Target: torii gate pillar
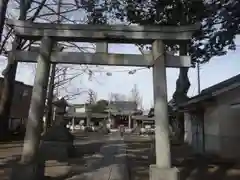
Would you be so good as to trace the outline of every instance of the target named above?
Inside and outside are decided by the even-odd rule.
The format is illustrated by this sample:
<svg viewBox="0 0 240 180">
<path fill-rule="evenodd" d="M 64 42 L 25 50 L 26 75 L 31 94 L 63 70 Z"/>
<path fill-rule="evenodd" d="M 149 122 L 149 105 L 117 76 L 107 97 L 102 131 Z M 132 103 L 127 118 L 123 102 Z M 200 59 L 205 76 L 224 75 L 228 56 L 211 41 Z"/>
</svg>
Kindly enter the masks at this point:
<svg viewBox="0 0 240 180">
<path fill-rule="evenodd" d="M 17 166 L 13 168 L 10 179 L 14 180 L 18 179 L 19 180 L 35 180 L 42 179 L 44 174 L 44 162 L 42 162 L 42 158 L 38 155 L 38 151 L 40 142 L 41 130 L 41 121 L 43 117 L 44 112 L 48 81 L 49 75 L 50 65 L 51 61 L 50 60 L 53 44 L 53 39 L 49 37 L 43 37 L 41 43 L 40 50 L 39 54 L 37 58 L 37 69 L 32 92 L 32 95 L 29 112 L 28 119 L 25 136 L 23 150 L 21 159 L 21 163 L 17 164 Z"/>
<path fill-rule="evenodd" d="M 154 102 L 155 124 L 155 139 L 156 161 L 156 165 L 150 165 L 150 180 L 177 180 L 179 174 L 176 168 L 171 168 L 171 161 L 169 131 L 168 109 L 167 100 L 167 87 L 166 74 L 165 53 L 164 44 L 162 40 L 155 40 L 152 45 L 152 53 L 154 61 L 153 70 L 153 86 Z"/>
<path fill-rule="evenodd" d="M 36 75 L 34 80 L 34 84 L 32 92 L 32 96 L 30 106 L 27 125 L 22 156 L 22 157 L 21 161 L 25 163 L 29 161 L 35 160 L 37 158 L 37 154 L 34 153 L 36 153 L 39 146 L 41 133 L 40 135 L 40 131 L 42 130 L 38 129 L 42 126 L 40 124 L 44 114 L 45 103 L 49 76 L 50 66 L 50 59 L 52 51 L 53 44 L 53 40 L 49 37 L 43 37 L 41 43 L 41 45 L 39 55 L 37 61 L 37 66 Z"/>
</svg>

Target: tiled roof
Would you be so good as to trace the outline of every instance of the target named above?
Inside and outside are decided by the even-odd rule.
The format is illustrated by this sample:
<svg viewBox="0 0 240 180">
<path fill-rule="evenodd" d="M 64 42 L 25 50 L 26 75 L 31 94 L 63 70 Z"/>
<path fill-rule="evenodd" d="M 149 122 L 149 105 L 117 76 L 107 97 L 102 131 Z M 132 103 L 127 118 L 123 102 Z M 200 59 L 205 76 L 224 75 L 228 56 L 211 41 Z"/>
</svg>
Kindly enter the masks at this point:
<svg viewBox="0 0 240 180">
<path fill-rule="evenodd" d="M 237 87 L 240 86 L 240 74 L 214 85 L 203 90 L 202 90 L 200 94 L 190 98 L 187 102 L 184 103 L 177 107 L 175 109 L 187 106 L 191 104 L 197 103 L 199 102 L 210 98 L 214 96 L 212 94 L 216 92 L 216 91 L 220 91 L 225 88 L 227 88 L 233 85 L 237 85 L 233 87 Z M 154 108 L 151 108 L 148 115 L 149 117 L 153 117 L 154 115 Z M 169 104 L 171 107 L 172 102 L 170 100 Z"/>
<path fill-rule="evenodd" d="M 223 92 L 230 90 L 234 88 L 236 88 L 240 86 L 240 74 L 214 85 L 203 90 L 202 90 L 200 94 L 195 96 L 191 98 L 185 103 L 184 103 L 179 107 L 183 107 L 191 104 L 198 103 L 198 102 L 212 98 L 217 95 L 219 95 Z"/>
<path fill-rule="evenodd" d="M 108 107 L 110 109 L 114 109 L 120 111 L 125 111 L 125 110 L 129 111 L 133 111 L 137 110 L 137 106 L 136 102 L 132 101 L 114 101 L 110 102 L 110 103 Z"/>
<path fill-rule="evenodd" d="M 200 95 L 212 93 L 213 92 L 229 86 L 233 84 L 238 83 L 240 82 L 240 74 L 238 75 L 237 75 L 231 78 L 221 82 L 205 89 L 201 91 Z"/>
<path fill-rule="evenodd" d="M 87 114 L 85 113 L 79 113 L 73 112 L 69 112 L 64 116 L 71 117 L 82 118 L 86 118 L 87 116 Z M 103 118 L 101 119 L 106 118 L 108 117 L 108 114 L 100 113 L 91 113 L 91 117 L 94 118 Z"/>
</svg>

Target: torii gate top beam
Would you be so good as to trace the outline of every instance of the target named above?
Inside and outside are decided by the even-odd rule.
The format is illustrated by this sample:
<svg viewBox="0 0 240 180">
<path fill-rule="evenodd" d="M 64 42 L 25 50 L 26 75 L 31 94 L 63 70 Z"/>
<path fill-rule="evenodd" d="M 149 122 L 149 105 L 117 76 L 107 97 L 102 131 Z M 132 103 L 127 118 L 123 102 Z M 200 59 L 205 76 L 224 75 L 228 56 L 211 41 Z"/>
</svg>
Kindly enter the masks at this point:
<svg viewBox="0 0 240 180">
<path fill-rule="evenodd" d="M 35 23 L 27 22 L 28 21 L 12 20 L 8 19 L 7 22 L 8 25 L 13 27 L 15 34 L 27 40 L 40 40 L 43 36 L 47 36 L 52 37 L 57 41 L 87 42 L 97 42 L 120 43 L 147 44 L 152 42 L 157 39 L 166 40 L 190 40 L 194 31 L 198 30 L 201 24 L 197 24 L 186 26 L 137 26 L 115 25 L 98 25 L 64 24 Z"/>
</svg>

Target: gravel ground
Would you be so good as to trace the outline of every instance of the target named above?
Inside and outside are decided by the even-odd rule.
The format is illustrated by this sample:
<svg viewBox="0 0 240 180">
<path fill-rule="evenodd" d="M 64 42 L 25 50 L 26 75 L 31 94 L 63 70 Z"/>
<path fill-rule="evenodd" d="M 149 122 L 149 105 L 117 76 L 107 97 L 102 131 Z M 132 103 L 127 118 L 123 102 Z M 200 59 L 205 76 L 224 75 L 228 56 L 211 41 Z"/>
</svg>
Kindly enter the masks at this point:
<svg viewBox="0 0 240 180">
<path fill-rule="evenodd" d="M 75 141 L 76 153 L 75 157 L 68 160 L 68 162 L 60 162 L 52 160 L 46 162 L 45 174 L 47 177 L 47 179 L 58 180 L 66 179 L 72 176 L 76 173 L 79 173 L 87 169 L 89 165 L 98 159 L 97 154 L 99 151 L 101 146 L 104 144 L 107 137 L 98 133 L 90 133 L 86 134 L 82 133 L 77 133 L 77 131 L 74 135 L 76 139 Z M 15 142 L 0 143 L 0 180 L 9 180 L 9 175 L 11 172 L 11 168 L 20 158 L 21 153 L 22 149 L 22 141 L 13 141 Z"/>
<path fill-rule="evenodd" d="M 191 150 L 190 152 L 189 147 L 177 145 L 173 145 L 171 148 L 172 152 L 172 164 L 179 169 L 180 173 L 180 180 L 240 180 L 240 166 L 238 163 L 227 160 L 217 159 L 204 158 L 199 156 L 195 156 L 191 155 Z M 149 164 L 155 164 L 155 160 L 153 146 L 153 139 L 146 137 L 134 136 L 136 135 L 129 136 L 129 135 L 124 138 L 127 146 L 128 162 L 129 171 L 130 175 L 130 180 L 149 180 Z"/>
<path fill-rule="evenodd" d="M 150 156 L 152 155 L 151 150 L 152 141 L 148 138 L 135 136 L 131 136 L 127 135 L 128 136 L 125 136 L 124 140 L 127 146 L 127 160 L 129 171 L 130 180 L 149 180 L 149 166 L 150 164 L 154 164 L 154 158 Z"/>
<path fill-rule="evenodd" d="M 181 180 L 235 180 L 240 179 L 240 165 L 230 161 L 215 159 L 212 160 L 201 157 L 191 156 L 190 153 L 189 148 L 185 146 L 176 146 L 172 146 L 172 164 L 180 170 L 180 176 Z M 76 147 L 77 153 L 76 157 L 71 159 L 67 162 L 48 161 L 45 174 L 50 177 L 47 179 L 58 180 L 67 179 L 75 175 L 85 171 L 96 161 L 100 158 L 98 156 L 101 146 L 105 143 L 107 136 L 91 133 L 87 135 L 85 134 L 75 133 L 76 141 Z M 142 137 L 131 135 L 132 136 L 126 135 L 124 140 L 127 146 L 128 166 L 130 176 L 130 180 L 149 180 L 149 165 L 155 163 L 153 144 L 153 139 L 146 137 Z M 9 180 L 8 175 L 13 164 L 19 159 L 22 147 L 22 142 L 18 141 L 7 143 L 0 143 L 0 180 Z"/>
<path fill-rule="evenodd" d="M 9 178 L 9 176 L 10 170 L 13 164 L 20 159 L 20 156 L 22 148 L 22 141 L 12 141 L 14 142 L 10 142 L 0 143 L 0 179 L 3 180 L 8 180 Z"/>
</svg>

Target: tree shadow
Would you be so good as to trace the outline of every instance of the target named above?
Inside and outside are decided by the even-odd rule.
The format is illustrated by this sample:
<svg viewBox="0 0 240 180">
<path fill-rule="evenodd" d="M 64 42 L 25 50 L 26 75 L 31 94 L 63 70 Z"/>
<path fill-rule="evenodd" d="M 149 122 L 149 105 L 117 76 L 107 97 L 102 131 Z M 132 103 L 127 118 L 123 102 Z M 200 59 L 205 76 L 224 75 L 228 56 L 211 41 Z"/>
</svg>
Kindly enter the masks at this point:
<svg viewBox="0 0 240 180">
<path fill-rule="evenodd" d="M 11 155 L 13 156 L 3 157 L 5 158 L 0 158 L 0 179 L 3 180 L 8 180 L 11 172 L 11 168 L 20 160 L 21 156 L 19 155 Z"/>
<path fill-rule="evenodd" d="M 0 146 L 1 151 L 2 150 L 5 149 L 18 148 L 22 147 L 24 145 L 20 144 L 16 144 L 12 143 L 13 144 L 9 144 L 5 146 Z"/>
<path fill-rule="evenodd" d="M 119 167 L 123 164 L 125 156 L 124 152 L 119 152 L 122 150 L 119 150 L 121 145 L 120 141 L 110 141 L 112 142 L 106 144 L 94 143 L 90 143 L 88 146 L 88 150 L 81 151 L 83 150 L 82 146 L 75 147 L 80 149 L 81 150 L 77 152 L 81 152 L 80 154 L 78 153 L 76 157 L 72 159 L 69 160 L 70 170 L 68 174 L 64 175 L 61 177 L 52 178 L 50 179 L 57 180 L 63 179 L 70 178 L 75 179 L 82 180 L 86 179 L 88 177 L 92 177 L 92 179 L 98 179 L 99 175 L 103 175 L 104 174 L 99 174 L 99 171 L 104 171 L 106 175 L 111 172 L 107 170 L 112 166 L 117 167 L 115 166 Z M 83 155 L 81 153 L 85 153 L 83 158 L 78 158 Z M 124 171 L 125 170 L 123 168 L 122 171 Z"/>
<path fill-rule="evenodd" d="M 87 157 L 92 157 L 95 153 L 99 152 L 100 148 L 104 143 L 104 142 L 100 140 L 98 141 L 94 141 L 89 137 L 85 135 L 87 134 L 74 134 L 75 138 L 75 142 L 73 155 L 69 158 L 64 161 L 60 160 L 52 159 L 51 158 L 47 159 L 46 163 L 45 164 L 45 171 L 46 179 L 57 179 L 55 180 L 61 179 L 65 179 L 72 176 L 73 172 L 72 167 L 75 164 L 79 166 L 79 169 L 86 168 L 85 166 L 87 159 Z M 54 163 L 50 163 L 48 162 L 53 162 L 51 161 L 55 161 Z M 64 170 L 64 168 L 68 168 L 68 170 Z"/>
<path fill-rule="evenodd" d="M 129 172 L 130 179 L 133 180 L 149 179 L 149 168 L 150 164 L 154 164 L 155 163 L 155 159 L 153 156 L 152 141 L 147 139 L 148 138 L 141 138 L 142 140 L 139 139 L 139 140 L 129 138 L 125 138 L 125 142 L 127 145 L 127 161 Z"/>
<path fill-rule="evenodd" d="M 180 179 L 182 180 L 189 179 L 200 180 L 204 179 L 209 180 L 231 180 L 240 179 L 240 168 L 239 168 L 237 163 L 233 161 L 226 160 L 214 158 L 215 159 L 210 159 L 203 156 L 196 156 L 188 159 L 186 159 L 180 164 L 176 165 L 176 167 L 180 169 Z"/>
<path fill-rule="evenodd" d="M 75 148 L 74 156 L 70 158 L 65 161 L 53 159 L 49 158 L 45 164 L 45 170 L 49 172 L 52 177 L 48 177 L 48 174 L 44 173 L 47 175 L 46 179 L 65 179 L 77 175 L 82 172 L 90 172 L 94 170 L 87 165 L 90 161 L 98 161 L 102 158 L 99 154 L 101 148 L 106 142 L 104 139 L 105 135 L 97 133 L 74 133 L 75 138 L 75 142 L 79 142 L 81 143 L 76 143 Z M 0 158 L 0 161 L 4 159 L 4 162 L 0 163 L 0 179 L 9 179 L 11 172 L 12 167 L 18 163 L 20 159 L 21 155 L 21 149 L 17 155 L 10 155 L 15 153 L 6 153 L 7 154 L 11 154 L 6 157 L 5 153 Z M 4 152 L 11 148 L 17 148 L 22 146 L 23 141 L 8 141 L 4 142 L 0 142 L 0 147 Z M 58 174 L 59 170 L 61 172 L 59 176 Z"/>
<path fill-rule="evenodd" d="M 240 179 L 240 167 L 238 162 L 225 159 L 221 159 L 215 156 L 210 158 L 205 156 L 194 155 L 190 147 L 186 145 L 172 145 L 171 149 L 172 157 L 172 165 L 179 169 L 180 180 L 235 180 Z M 130 167 L 130 171 L 131 180 L 149 180 L 149 164 L 155 164 L 155 151 L 151 150 L 152 146 L 151 144 L 154 143 L 152 139 L 140 140 L 136 138 L 132 140 L 125 140 L 128 147 L 128 163 Z"/>
<path fill-rule="evenodd" d="M 11 165 L 19 161 L 21 157 L 20 155 L 12 155 L 14 156 L 3 157 L 5 158 L 0 158 L 0 168 L 4 168 L 11 167 Z"/>
<path fill-rule="evenodd" d="M 16 134 L 9 134 L 5 137 L 1 139 L 0 140 L 0 144 L 7 144 L 5 143 L 9 144 L 13 144 L 17 142 L 22 142 L 24 139 L 25 133 L 20 133 Z"/>
<path fill-rule="evenodd" d="M 87 175 L 88 176 L 91 175 L 92 176 L 96 175 L 98 171 L 102 169 L 110 166 L 114 164 L 116 165 L 121 164 L 123 158 L 120 152 L 120 156 L 119 153 L 120 150 L 119 145 L 122 145 L 118 142 L 120 141 L 108 141 L 100 140 L 101 139 L 98 135 L 100 141 L 91 141 L 91 137 L 89 137 L 89 141 L 87 141 L 84 143 L 76 144 L 75 147 L 75 153 L 74 157 L 68 159 L 68 161 L 66 162 L 69 169 L 66 173 L 59 176 L 46 177 L 46 179 L 57 180 L 70 178 L 85 179 Z M 46 167 L 51 169 L 51 166 Z M 114 155 L 119 155 L 117 156 Z"/>
<path fill-rule="evenodd" d="M 0 144 L 0 178 L 1 180 L 5 179 L 9 179 L 9 175 L 13 166 L 20 160 L 21 151 L 22 147 L 22 141 L 7 141 L 3 142 L 3 140 Z"/>
</svg>

